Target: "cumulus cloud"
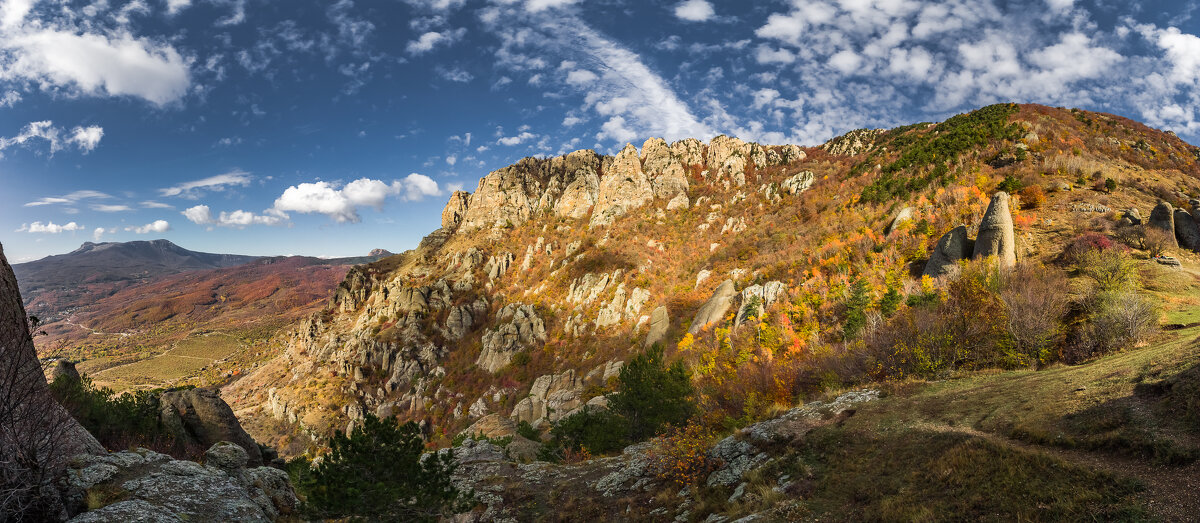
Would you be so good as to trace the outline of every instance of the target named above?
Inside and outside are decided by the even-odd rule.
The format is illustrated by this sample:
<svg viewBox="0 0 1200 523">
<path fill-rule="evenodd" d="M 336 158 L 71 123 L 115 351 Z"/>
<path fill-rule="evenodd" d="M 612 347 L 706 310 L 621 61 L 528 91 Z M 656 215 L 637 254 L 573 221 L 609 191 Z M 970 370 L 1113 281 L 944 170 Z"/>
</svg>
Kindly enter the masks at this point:
<svg viewBox="0 0 1200 523">
<path fill-rule="evenodd" d="M 51 221 L 44 223 L 36 221 L 29 224 L 23 224 L 21 228 L 17 229 L 16 232 L 42 233 L 45 234 L 59 234 L 63 232 L 71 232 L 83 230 L 85 228 L 73 221 L 63 225 L 56 224 Z"/>
<path fill-rule="evenodd" d="M 116 228 L 111 228 L 107 229 L 102 227 L 98 227 L 93 230 L 93 241 L 98 242 L 102 240 L 103 235 L 107 234 L 111 234 L 117 232 Z"/>
<path fill-rule="evenodd" d="M 511 146 L 519 145 L 537 138 L 537 135 L 527 131 L 523 131 L 518 134 L 513 136 L 501 137 L 496 142 L 498 145 Z"/>
<path fill-rule="evenodd" d="M 92 151 L 97 147 L 104 133 L 102 128 L 94 125 L 86 127 L 77 126 L 69 131 L 63 128 L 54 126 L 52 121 L 47 120 L 28 123 L 16 136 L 7 138 L 0 136 L 0 152 L 12 146 L 30 146 L 34 143 L 44 142 L 48 147 L 51 155 L 69 147 L 74 147 L 85 154 Z"/>
<path fill-rule="evenodd" d="M 711 19 L 715 14 L 712 4 L 705 0 L 686 0 L 676 5 L 674 9 L 674 13 L 677 18 L 687 21 L 694 22 L 702 22 Z"/>
<path fill-rule="evenodd" d="M 388 197 L 397 197 L 405 201 L 418 201 L 430 196 L 437 196 L 442 194 L 437 182 L 425 175 L 413 173 L 400 180 L 396 180 L 388 184 L 383 181 L 365 178 L 355 180 L 340 188 L 328 182 L 303 183 L 287 188 L 280 197 L 275 200 L 272 210 L 282 213 L 291 212 L 324 214 L 339 223 L 357 223 L 361 221 L 358 211 L 358 207 L 370 207 L 380 210 Z"/>
<path fill-rule="evenodd" d="M 170 230 L 171 228 L 169 222 L 159 219 L 142 226 L 134 226 L 126 227 L 125 230 L 133 232 L 137 234 L 162 233 Z"/>
<path fill-rule="evenodd" d="M 252 179 L 250 173 L 236 169 L 229 172 L 165 188 L 159 190 L 160 195 L 167 197 L 178 196 L 193 199 L 197 198 L 206 191 L 221 191 L 230 186 L 248 186 Z"/>
<path fill-rule="evenodd" d="M 18 28 L 0 31 L 0 80 L 28 81 L 35 85 L 58 87 L 80 95 L 95 96 L 130 96 L 140 98 L 160 106 L 179 100 L 186 94 L 191 85 L 189 61 L 169 44 L 136 37 L 126 31 L 103 34 L 77 31 L 73 28 L 54 28 L 31 24 Z"/>
</svg>

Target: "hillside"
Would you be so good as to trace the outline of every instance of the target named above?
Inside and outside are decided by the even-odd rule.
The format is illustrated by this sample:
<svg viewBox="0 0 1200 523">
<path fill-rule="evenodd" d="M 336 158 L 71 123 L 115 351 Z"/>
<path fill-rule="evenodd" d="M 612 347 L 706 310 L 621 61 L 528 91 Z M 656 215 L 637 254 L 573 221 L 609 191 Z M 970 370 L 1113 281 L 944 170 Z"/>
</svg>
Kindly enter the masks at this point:
<svg viewBox="0 0 1200 523">
<path fill-rule="evenodd" d="M 150 388 L 187 384 L 204 385 L 225 382 L 232 374 L 244 372 L 273 352 L 268 341 L 277 332 L 320 308 L 351 265 L 376 260 L 377 256 L 325 260 L 311 257 L 257 257 L 202 253 L 186 250 L 163 239 L 150 242 L 87 244 L 71 253 L 20 265 L 19 276 L 34 289 L 26 300 L 30 311 L 43 321 L 35 341 L 40 357 L 65 357 L 80 362 L 80 369 L 96 378 L 97 383 L 122 389 L 129 387 Z M 52 284 L 42 281 L 62 276 Z"/>
<path fill-rule="evenodd" d="M 824 390 L 892 376 L 912 363 L 868 354 L 847 332 L 847 297 L 856 287 L 871 304 L 890 294 L 913 299 L 934 295 L 921 276 L 940 239 L 961 224 L 973 238 L 997 188 L 1011 190 L 1012 256 L 1035 263 L 1057 263 L 1065 247 L 1088 233 L 1114 234 L 1124 209 L 1138 209 L 1143 217 L 1161 200 L 1185 210 L 1200 192 L 1200 150 L 1171 135 L 1118 116 L 1038 106 L 1001 104 L 936 123 L 852 132 L 818 147 L 765 146 L 722 136 L 708 142 L 647 140 L 640 150 L 630 144 L 613 158 L 582 150 L 558 158 L 529 158 L 486 175 L 474 193 L 455 192 L 443 213 L 443 227 L 427 236 L 417 249 L 351 269 L 327 307 L 291 332 L 281 355 L 223 391 L 255 436 L 293 454 L 304 449 L 307 434 L 329 434 L 369 412 L 430 423 L 438 446 L 490 413 L 545 429 L 566 414 L 608 392 L 621 363 L 650 342 L 659 341 L 694 370 L 702 407 L 728 427 L 761 417 L 773 405 L 785 405 Z M 1090 353 L 1063 340 L 1051 353 L 974 363 L 963 369 L 1087 360 Z M 1193 254 L 1179 250 L 1186 265 Z"/>
</svg>

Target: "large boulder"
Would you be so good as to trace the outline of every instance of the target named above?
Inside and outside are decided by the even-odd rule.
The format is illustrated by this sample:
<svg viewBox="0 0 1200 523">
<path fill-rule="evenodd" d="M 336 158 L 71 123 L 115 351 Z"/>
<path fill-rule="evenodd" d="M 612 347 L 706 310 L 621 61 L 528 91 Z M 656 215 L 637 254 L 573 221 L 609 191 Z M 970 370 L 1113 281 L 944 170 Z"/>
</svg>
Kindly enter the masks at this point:
<svg viewBox="0 0 1200 523">
<path fill-rule="evenodd" d="M 81 381 L 81 376 L 76 367 L 75 363 L 65 358 L 60 358 L 52 362 L 47 372 L 47 383 L 53 383 L 61 377 L 74 381 Z"/>
<path fill-rule="evenodd" d="M 181 443 L 203 447 L 209 447 L 223 441 L 234 443 L 246 451 L 249 466 L 259 466 L 264 463 L 260 447 L 242 427 L 230 407 L 221 397 L 217 390 L 202 388 L 186 390 L 165 392 L 160 397 L 160 418 L 167 432 Z"/>
<path fill-rule="evenodd" d="M 885 236 L 891 235 L 901 224 L 911 221 L 915 215 L 916 209 L 910 206 L 901 209 L 891 220 L 885 230 Z"/>
<path fill-rule="evenodd" d="M 731 280 L 727 280 L 718 286 L 711 297 L 703 304 L 694 317 L 688 333 L 694 334 L 714 323 L 722 320 L 730 308 L 733 300 L 737 293 L 734 284 Z"/>
<path fill-rule="evenodd" d="M 978 236 L 974 245 L 973 257 L 980 258 L 992 256 L 996 257 L 1001 267 L 1012 267 L 1016 264 L 1015 237 L 1009 202 L 1010 197 L 1006 192 L 1000 191 L 993 196 L 980 224 Z"/>
<path fill-rule="evenodd" d="M 1169 203 L 1164 201 L 1159 201 L 1150 214 L 1148 221 L 1149 225 L 1171 233 L 1173 242 L 1175 230 L 1174 217 L 1175 215 L 1173 206 Z"/>
<path fill-rule="evenodd" d="M 578 377 L 574 370 L 568 370 L 558 374 L 543 375 L 535 380 L 529 395 L 516 404 L 510 414 L 510 418 L 515 425 L 525 420 L 536 427 L 555 422 L 582 405 L 583 380 Z"/>
<path fill-rule="evenodd" d="M 247 456 L 240 446 L 229 442 L 218 442 L 206 452 L 205 465 L 189 461 L 174 460 L 168 456 L 144 449 L 79 458 L 72 461 L 64 479 L 70 513 L 77 514 L 71 522 L 110 522 L 114 521 L 147 522 L 218 521 L 268 522 L 294 516 L 299 503 L 285 471 L 267 467 L 246 468 Z"/>
<path fill-rule="evenodd" d="M 662 341 L 665 337 L 670 326 L 670 320 L 668 310 L 665 306 L 659 306 L 652 311 L 649 322 L 649 329 L 643 346 L 649 347 Z"/>
<path fill-rule="evenodd" d="M 1180 247 L 1191 250 L 1200 250 L 1200 229 L 1198 229 L 1194 216 L 1184 209 L 1175 209 L 1173 214 L 1174 228 L 1174 235 Z"/>
<path fill-rule="evenodd" d="M 974 241 L 969 238 L 967 226 L 961 225 L 944 234 L 937 243 L 923 271 L 923 276 L 929 276 L 935 278 L 948 275 L 953 275 L 958 269 L 958 261 L 971 258 L 974 248 Z"/>
</svg>

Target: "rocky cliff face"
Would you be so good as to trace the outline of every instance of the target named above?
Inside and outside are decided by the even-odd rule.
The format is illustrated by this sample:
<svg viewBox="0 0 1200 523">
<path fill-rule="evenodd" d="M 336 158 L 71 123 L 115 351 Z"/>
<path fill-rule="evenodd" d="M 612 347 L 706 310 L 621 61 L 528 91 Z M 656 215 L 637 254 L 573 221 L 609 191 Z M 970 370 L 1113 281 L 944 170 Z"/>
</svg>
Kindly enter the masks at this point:
<svg viewBox="0 0 1200 523">
<path fill-rule="evenodd" d="M 454 192 L 442 213 L 442 225 L 413 250 L 350 271 L 325 310 L 300 324 L 287 338 L 285 354 L 222 391 L 238 416 L 273 421 L 250 431 L 256 438 L 280 447 L 285 435 L 254 432 L 281 423 L 312 437 L 349 427 L 367 413 L 422 422 L 440 442 L 484 419 L 522 421 L 543 426 L 586 404 L 600 405 L 618 365 L 638 349 L 657 342 L 672 352 L 685 340 L 720 348 L 718 337 L 737 337 L 758 345 L 789 343 L 769 350 L 809 350 L 841 334 L 837 308 L 852 277 L 868 278 L 874 286 L 919 284 L 911 274 L 945 275 L 963 258 L 994 256 L 1006 267 L 1020 258 L 1052 257 L 1037 238 L 1095 217 L 1079 211 L 1079 200 L 1103 198 L 1089 190 L 1059 191 L 1065 180 L 1034 178 L 1051 192 L 1051 200 L 1031 214 L 1019 196 L 993 193 L 1006 174 L 1036 171 L 1054 158 L 1056 143 L 1028 135 L 1067 136 L 1080 132 L 1078 119 L 1065 111 L 1028 105 L 1012 115 L 1030 159 L 994 168 L 987 160 L 1019 144 L 1012 140 L 984 145 L 960 158 L 965 175 L 911 191 L 881 203 L 862 203 L 865 188 L 886 182 L 884 165 L 942 132 L 941 124 L 851 132 L 818 148 L 762 145 L 720 135 L 709 142 L 650 140 L 606 157 L 588 149 L 550 158 L 528 158 L 485 175 L 473 193 Z M 1167 174 L 1197 169 L 1179 154 L 1125 158 L 1122 139 L 1094 153 L 1112 163 L 1115 173 L 1167 179 Z M 1176 139 L 1110 118 L 1121 132 L 1149 136 L 1163 152 L 1189 147 Z M 1146 190 L 1102 197 L 1112 205 L 1149 208 L 1154 200 Z M 918 181 L 932 166 L 902 174 Z M 929 265 L 909 266 L 929 255 Z"/>
</svg>

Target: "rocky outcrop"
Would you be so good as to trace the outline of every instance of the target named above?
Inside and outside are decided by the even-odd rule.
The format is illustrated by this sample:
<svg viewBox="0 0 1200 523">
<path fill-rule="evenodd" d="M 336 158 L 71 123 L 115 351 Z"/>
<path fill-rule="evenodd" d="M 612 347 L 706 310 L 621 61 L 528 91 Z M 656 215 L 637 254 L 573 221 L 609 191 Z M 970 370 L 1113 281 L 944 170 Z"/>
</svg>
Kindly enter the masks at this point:
<svg viewBox="0 0 1200 523">
<path fill-rule="evenodd" d="M 923 276 L 929 276 L 933 278 L 956 274 L 960 260 L 968 259 L 972 256 L 974 249 L 974 241 L 969 238 L 967 227 L 961 225 L 944 234 L 937 243 L 923 271 Z"/>
<path fill-rule="evenodd" d="M 659 306 L 652 311 L 649 322 L 649 329 L 644 344 L 645 348 L 660 342 L 665 338 L 670 326 L 670 320 L 668 310 L 665 306 Z"/>
<path fill-rule="evenodd" d="M 547 422 L 552 423 L 566 416 L 573 410 L 583 405 L 581 397 L 583 389 L 583 382 L 576 374 L 574 370 L 568 370 L 558 374 L 544 375 L 536 379 L 528 396 L 517 403 L 509 416 L 514 423 L 528 422 L 536 428 Z"/>
<path fill-rule="evenodd" d="M 1200 250 L 1200 229 L 1197 228 L 1197 223 L 1194 219 L 1193 215 L 1183 209 L 1175 209 L 1173 215 L 1174 235 L 1180 247 L 1191 250 Z"/>
<path fill-rule="evenodd" d="M 74 381 L 80 381 L 81 377 L 74 362 L 64 358 L 60 358 L 52 362 L 47 372 L 47 383 L 53 383 L 61 377 Z"/>
<path fill-rule="evenodd" d="M 790 195 L 795 195 L 805 191 L 811 187 L 815 180 L 815 174 L 811 171 L 803 171 L 784 180 L 781 184 L 782 189 Z"/>
<path fill-rule="evenodd" d="M 749 148 L 748 144 L 739 139 L 721 135 L 716 137 L 709 143 L 706 160 L 710 176 L 715 176 L 715 180 L 725 181 L 739 187 L 746 184 L 745 171 L 747 167 Z"/>
<path fill-rule="evenodd" d="M 821 146 L 822 150 L 830 154 L 852 156 L 871 150 L 875 144 L 875 140 L 886 131 L 882 129 L 857 129 L 832 139 Z"/>
<path fill-rule="evenodd" d="M 547 340 L 543 321 L 531 305 L 515 303 L 504 306 L 498 315 L 499 327 L 495 330 L 484 334 L 482 342 L 483 348 L 476 362 L 481 368 L 494 373 L 509 363 L 513 354 L 518 351 L 540 347 Z"/>
<path fill-rule="evenodd" d="M 734 325 L 740 325 L 749 318 L 757 318 L 762 317 L 766 310 L 787 292 L 787 286 L 779 281 L 772 281 L 764 284 L 755 284 L 744 289 L 741 293 L 741 305 L 735 318 Z"/>
<path fill-rule="evenodd" d="M 0 487 L 4 487 L 4 496 L 0 498 L 0 512 L 19 520 L 25 507 L 13 504 L 32 501 L 32 497 L 44 498 L 41 503 L 56 504 L 57 496 L 49 494 L 53 487 L 48 484 L 71 456 L 83 453 L 96 454 L 105 452 L 100 444 L 61 407 L 50 394 L 45 375 L 37 357 L 15 276 L 0 245 L 0 474 Z M 19 490 L 27 486 L 30 490 L 23 494 Z"/>
<path fill-rule="evenodd" d="M 455 229 L 461 224 L 466 215 L 469 204 L 470 197 L 470 193 L 463 191 L 454 191 L 451 196 L 442 213 L 442 227 L 445 229 Z"/>
<path fill-rule="evenodd" d="M 979 226 L 979 233 L 974 245 L 973 257 L 980 258 L 992 256 L 996 257 L 1001 267 L 1012 267 L 1016 264 L 1015 237 L 1009 203 L 1009 196 L 1006 192 L 1000 191 L 993 196 Z"/>
<path fill-rule="evenodd" d="M 259 446 L 243 428 L 230 407 L 220 396 L 218 390 L 198 388 L 188 390 L 165 392 L 160 397 L 160 418 L 166 431 L 178 442 L 202 447 L 208 447 L 223 441 L 234 443 L 242 448 L 251 466 L 263 466 L 263 457 Z"/>
<path fill-rule="evenodd" d="M 593 227 L 611 224 L 616 217 L 621 216 L 644 205 L 653 199 L 654 193 L 652 186 L 643 169 L 637 150 L 632 144 L 628 144 L 614 159 L 612 165 L 604 174 L 600 181 L 597 201 L 589 226 Z"/>
<path fill-rule="evenodd" d="M 706 327 L 714 323 L 722 320 L 732 305 L 733 298 L 737 295 L 734 284 L 731 280 L 727 280 L 718 286 L 711 297 L 703 304 L 694 317 L 688 333 L 694 334 L 699 332 Z"/>
<path fill-rule="evenodd" d="M 1175 225 L 1174 220 L 1174 208 L 1170 203 L 1163 201 L 1159 201 L 1150 214 L 1148 221 L 1149 225 L 1171 233 L 1172 237 L 1172 242 L 1174 242 Z"/>
<path fill-rule="evenodd" d="M 689 187 L 686 172 L 683 165 L 675 156 L 666 142 L 659 138 L 650 138 L 643 144 L 641 155 L 644 173 L 649 177 L 655 198 L 667 201 L 671 201 L 682 195 L 686 200 L 686 193 Z"/>
<path fill-rule="evenodd" d="M 540 203 L 543 208 L 553 208 L 556 215 L 576 219 L 588 216 L 597 201 L 599 190 L 601 157 L 591 150 L 582 150 L 570 153 L 562 158 L 563 177 L 550 179 L 549 186 Z"/>
<path fill-rule="evenodd" d="M 206 452 L 205 465 L 189 461 L 174 460 L 168 456 L 144 449 L 94 456 L 85 456 L 72 461 L 65 478 L 69 511 L 77 515 L 70 521 L 80 523 L 124 521 L 135 522 L 228 521 L 251 522 L 268 522 L 295 516 L 299 504 L 285 471 L 267 467 L 247 468 L 248 458 L 240 446 L 227 442 L 218 442 Z M 84 511 L 94 505 L 102 505 L 92 511 Z"/>
<path fill-rule="evenodd" d="M 902 224 L 911 221 L 915 215 L 916 209 L 910 206 L 911 207 L 905 207 L 898 211 L 889 223 L 884 232 L 885 236 L 889 236 Z"/>
</svg>

